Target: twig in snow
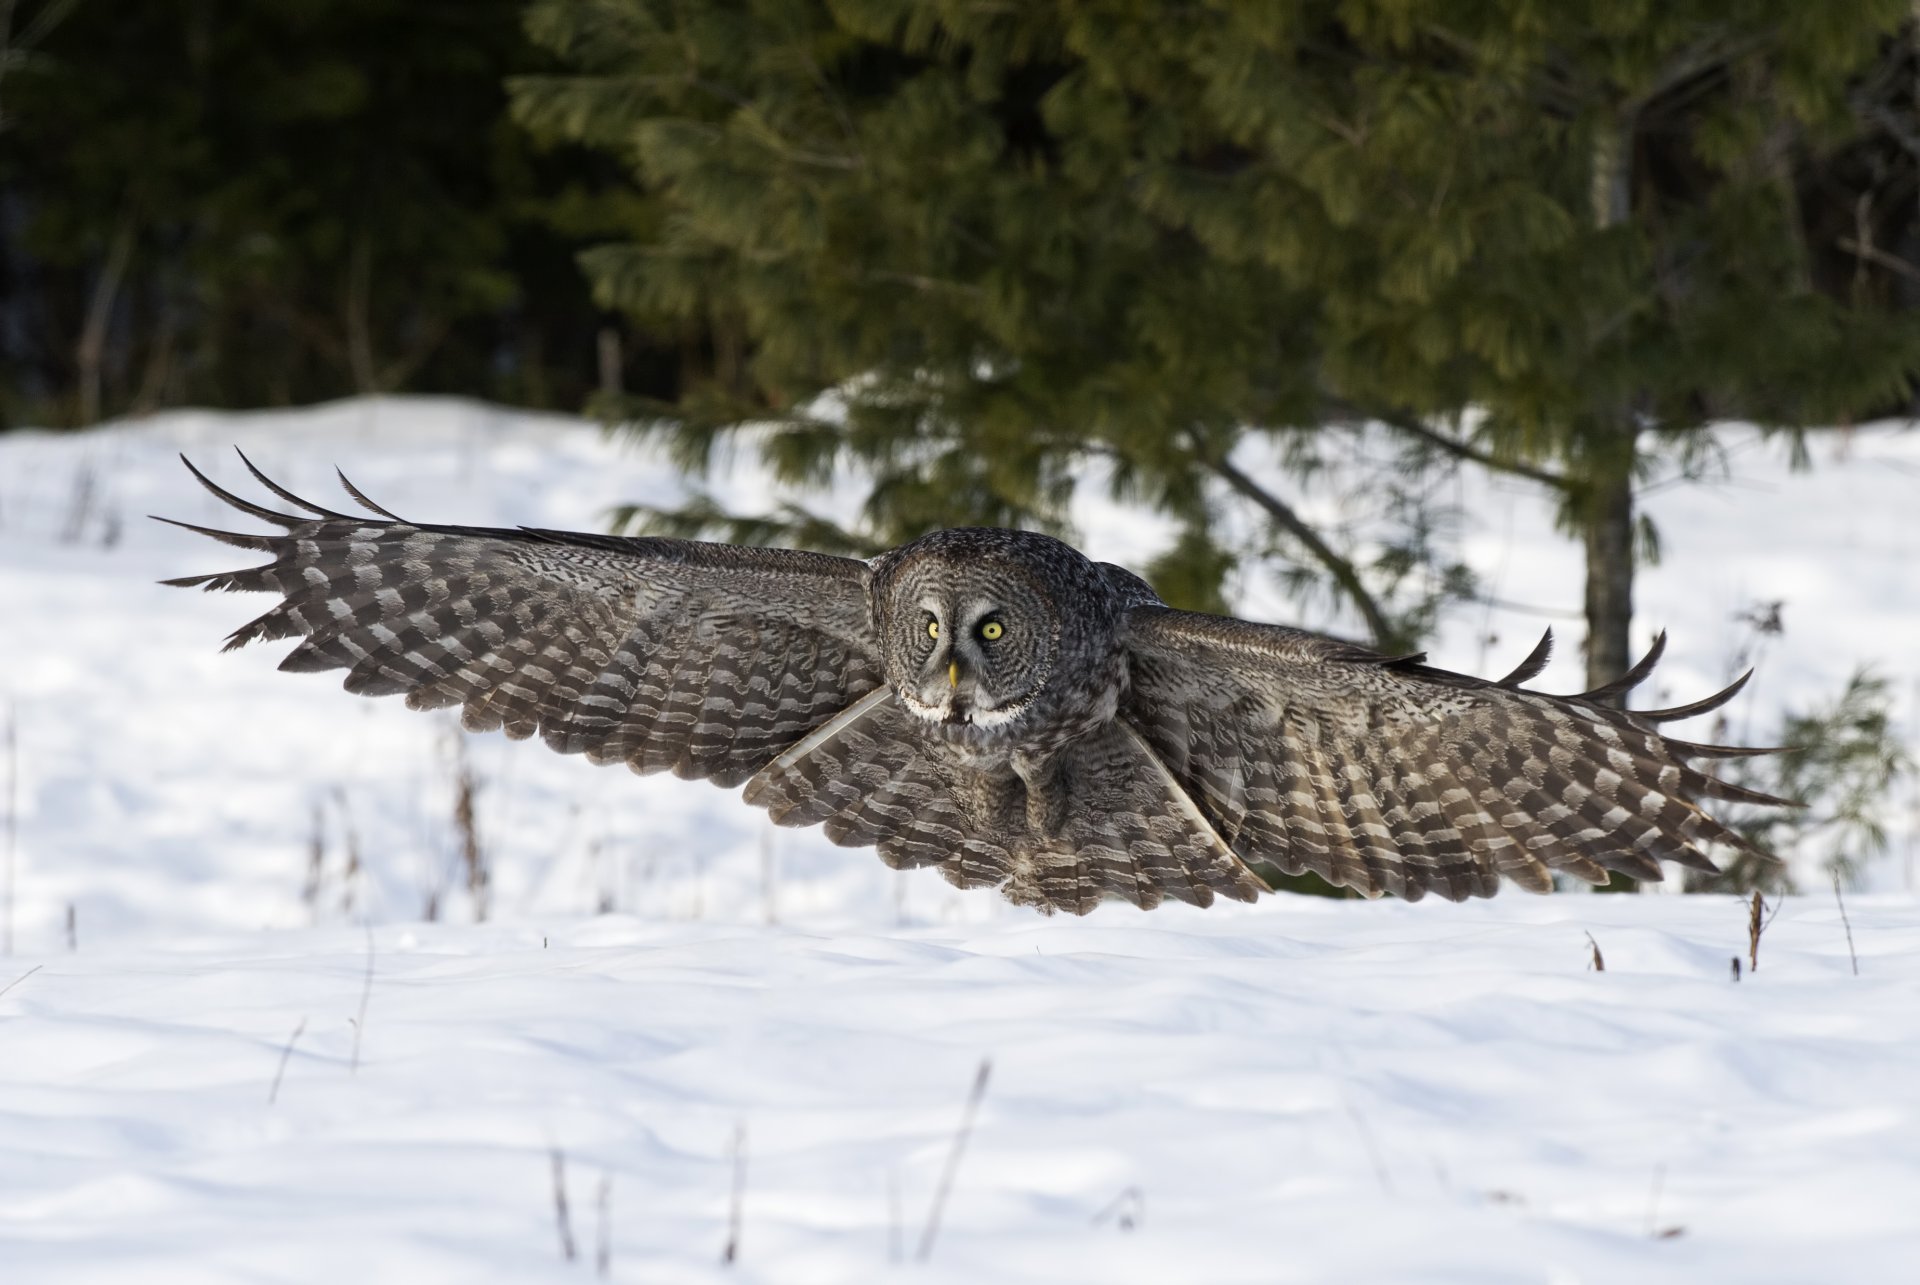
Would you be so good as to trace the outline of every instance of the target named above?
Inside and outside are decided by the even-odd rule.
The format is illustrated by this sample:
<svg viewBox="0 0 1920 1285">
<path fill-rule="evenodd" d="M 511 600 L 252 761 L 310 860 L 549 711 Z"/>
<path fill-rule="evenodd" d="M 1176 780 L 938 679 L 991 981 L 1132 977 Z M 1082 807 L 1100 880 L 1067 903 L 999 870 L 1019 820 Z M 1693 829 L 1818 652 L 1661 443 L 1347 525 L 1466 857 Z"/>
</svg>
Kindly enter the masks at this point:
<svg viewBox="0 0 1920 1285">
<path fill-rule="evenodd" d="M 374 940 L 370 925 L 365 928 L 367 947 L 362 991 L 357 1016 L 353 1021 L 354 1033 L 349 1071 L 356 1076 L 360 1057 L 360 1051 L 374 974 Z"/>
<path fill-rule="evenodd" d="M 555 1144 L 550 1150 L 553 1198 L 557 1228 L 564 1259 L 571 1264 L 577 1258 L 577 1249 L 570 1223 L 569 1209 L 565 1183 L 565 1153 Z"/>
<path fill-rule="evenodd" d="M 341 895 L 339 908 L 344 914 L 354 910 L 358 883 L 363 871 L 360 842 L 346 793 L 342 787 L 334 786 L 333 796 L 340 818 L 342 843 L 345 849 L 346 864 L 341 876 Z"/>
<path fill-rule="evenodd" d="M 41 969 L 45 965 L 34 965 L 19 977 L 5 986 L 0 988 L 0 997 L 4 995 L 16 986 Z"/>
<path fill-rule="evenodd" d="M 776 901 L 776 863 L 775 838 L 772 825 L 765 825 L 761 828 L 760 841 L 761 876 L 765 921 L 768 925 L 778 924 Z"/>
<path fill-rule="evenodd" d="M 596 1202 L 597 1220 L 596 1273 L 600 1279 L 610 1278 L 611 1262 L 611 1224 L 610 1209 L 612 1185 L 612 1175 L 603 1172 L 598 1187 Z"/>
<path fill-rule="evenodd" d="M 459 839 L 461 862 L 466 872 L 468 888 L 476 922 L 485 922 L 488 913 L 491 878 L 487 855 L 477 829 L 476 800 L 481 786 L 468 757 L 464 736 L 455 731 L 452 741 L 454 756 L 454 827 Z"/>
<path fill-rule="evenodd" d="M 1604 958 L 1600 948 L 1590 932 L 1586 932 L 1586 936 L 1591 948 L 1591 958 L 1589 966 L 1591 971 L 1602 972 L 1606 971 Z"/>
<path fill-rule="evenodd" d="M 83 460 L 74 474 L 67 513 L 59 538 L 61 543 L 71 545 L 79 541 L 92 514 L 96 498 L 97 480 L 92 460 L 88 458 Z"/>
<path fill-rule="evenodd" d="M 983 1058 L 973 1083 L 953 1145 L 934 1197 L 916 1254 L 916 1260 L 924 1262 L 929 1259 L 937 1236 L 944 1205 L 947 1200 L 989 1080 L 992 1059 Z"/>
<path fill-rule="evenodd" d="M 310 803 L 310 821 L 307 868 L 301 896 L 302 901 L 308 908 L 311 917 L 317 922 L 319 917 L 319 901 L 324 881 L 326 846 L 324 815 L 320 801 L 316 798 Z"/>
<path fill-rule="evenodd" d="M 65 924 L 67 944 L 70 953 L 77 952 L 77 911 L 75 905 L 71 902 L 66 905 Z"/>
<path fill-rule="evenodd" d="M 1839 873 L 1836 869 L 1833 873 L 1833 886 L 1847 940 L 1853 975 L 1859 976 L 1859 965 L 1849 920 L 1846 912 L 1842 895 Z"/>
<path fill-rule="evenodd" d="M 1646 1227 L 1647 1235 L 1655 1239 L 1674 1239 L 1684 1234 L 1684 1227 L 1676 1225 L 1660 1228 L 1657 1219 L 1658 1205 L 1664 1182 L 1665 1166 L 1663 1162 L 1655 1166 L 1649 1198 Z"/>
<path fill-rule="evenodd" d="M 1730 964 L 1731 978 L 1733 982 L 1738 983 L 1741 979 L 1741 966 L 1739 958 L 1737 955 L 1730 957 Z"/>
<path fill-rule="evenodd" d="M 904 1252 L 903 1220 L 900 1197 L 899 1173 L 896 1167 L 890 1166 L 887 1171 L 888 1233 L 889 1261 L 896 1264 L 902 1261 Z"/>
<path fill-rule="evenodd" d="M 275 1103 L 285 1070 L 296 1043 L 304 1030 L 307 1020 L 304 1016 L 296 1026 L 282 1052 L 270 1089 L 268 1100 L 269 1107 Z"/>
<path fill-rule="evenodd" d="M 1097 1227 L 1111 1219 L 1120 1231 L 1129 1232 L 1135 1229 L 1144 1218 L 1144 1194 L 1138 1186 L 1129 1186 L 1120 1192 L 1117 1197 L 1092 1218 L 1090 1225 Z"/>
<path fill-rule="evenodd" d="M 741 1241 L 747 1154 L 747 1131 L 743 1121 L 736 1126 L 732 1145 L 733 1177 L 729 1216 L 729 1233 L 720 1262 L 730 1266 L 738 1259 Z"/>
<path fill-rule="evenodd" d="M 1377 1178 L 1383 1190 L 1390 1195 L 1395 1194 L 1390 1174 L 1373 1134 L 1362 1114 L 1349 1100 L 1346 1104 L 1346 1110 L 1360 1135 Z"/>
</svg>

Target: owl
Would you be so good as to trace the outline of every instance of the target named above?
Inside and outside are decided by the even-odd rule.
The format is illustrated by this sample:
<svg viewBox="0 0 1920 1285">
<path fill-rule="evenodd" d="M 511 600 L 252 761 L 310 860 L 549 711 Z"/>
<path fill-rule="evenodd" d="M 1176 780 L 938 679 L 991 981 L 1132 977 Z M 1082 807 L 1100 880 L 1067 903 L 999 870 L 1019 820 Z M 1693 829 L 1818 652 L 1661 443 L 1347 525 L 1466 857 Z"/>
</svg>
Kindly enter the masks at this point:
<svg viewBox="0 0 1920 1285">
<path fill-rule="evenodd" d="M 246 570 L 178 578 L 167 584 L 272 593 L 279 600 L 226 644 L 299 637 L 281 670 L 343 670 L 349 692 L 403 696 L 411 709 L 459 708 L 466 729 L 542 738 L 554 751 L 736 787 L 782 826 L 819 825 L 835 844 L 873 848 L 893 868 L 934 867 L 959 888 L 995 887 L 1016 904 L 1083 914 L 1109 898 L 1149 909 L 1169 898 L 1206 907 L 1218 896 L 1250 901 L 1270 887 L 1262 872 L 1311 873 L 1365 896 L 1493 896 L 1503 879 L 1546 892 L 1556 871 L 1598 885 L 1612 872 L 1658 881 L 1664 859 L 1711 872 L 1707 846 L 1750 847 L 1700 807 L 1701 798 L 1784 804 L 1701 771 L 1697 762 L 1765 752 L 1670 739 L 1658 725 L 1718 707 L 1747 681 L 1688 706 L 1630 713 L 1612 704 L 1654 668 L 1665 636 L 1619 681 L 1577 696 L 1546 695 L 1523 686 L 1547 663 L 1551 634 L 1504 679 L 1479 679 L 1295 629 L 1169 609 L 1143 579 L 1037 532 L 970 528 L 937 531 L 866 562 L 806 552 L 668 539 L 408 523 L 339 480 L 369 517 L 343 515 L 298 498 L 246 463 L 260 483 L 298 513 L 282 513 L 223 490 L 186 462 L 213 495 L 276 530 L 250 535 L 175 523 L 272 560 Z"/>
</svg>

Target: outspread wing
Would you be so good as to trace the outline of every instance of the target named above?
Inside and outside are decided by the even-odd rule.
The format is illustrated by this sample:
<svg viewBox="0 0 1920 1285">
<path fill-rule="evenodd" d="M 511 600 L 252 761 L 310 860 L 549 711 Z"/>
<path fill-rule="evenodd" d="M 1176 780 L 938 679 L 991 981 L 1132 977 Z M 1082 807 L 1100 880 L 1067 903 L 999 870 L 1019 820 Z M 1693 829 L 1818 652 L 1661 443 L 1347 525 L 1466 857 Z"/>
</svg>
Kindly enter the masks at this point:
<svg viewBox="0 0 1920 1285">
<path fill-rule="evenodd" d="M 346 669 L 346 689 L 368 695 L 404 694 L 413 709 L 460 706 L 464 726 L 524 738 L 537 731 L 554 750 L 731 786 L 750 778 L 788 746 L 884 682 L 870 632 L 863 562 L 802 552 L 528 529 L 467 528 L 405 522 L 373 505 L 342 477 L 348 492 L 379 517 L 341 515 L 301 500 L 253 470 L 260 482 L 303 515 L 283 514 L 223 491 L 188 463 L 197 478 L 223 501 L 281 529 L 272 535 L 239 534 L 179 523 L 223 542 L 271 555 L 272 562 L 245 570 L 169 580 L 168 584 L 280 594 L 280 603 L 230 636 L 228 648 L 281 637 L 304 639 L 279 666 L 290 671 Z"/>
<path fill-rule="evenodd" d="M 1642 880 L 1662 879 L 1661 859 L 1713 871 L 1702 844 L 1751 845 L 1702 811 L 1698 799 L 1715 798 L 1774 804 L 1787 802 L 1714 779 L 1691 762 L 1767 751 L 1691 744 L 1662 736 L 1657 723 L 1711 710 L 1738 691 L 1745 678 L 1715 697 L 1673 710 L 1627 713 L 1602 702 L 1646 678 L 1664 645 L 1664 637 L 1631 673 L 1593 693 L 1564 698 L 1521 688 L 1545 664 L 1547 641 L 1499 683 L 1467 677 L 1289 629 L 1142 605 L 1129 616 L 1132 688 L 1121 709 L 1242 860 L 1292 873 L 1309 871 L 1366 895 L 1388 893 L 1414 901 L 1430 890 L 1453 900 L 1495 894 L 1502 875 L 1531 890 L 1548 891 L 1555 870 L 1598 884 L 1616 870 Z"/>
</svg>

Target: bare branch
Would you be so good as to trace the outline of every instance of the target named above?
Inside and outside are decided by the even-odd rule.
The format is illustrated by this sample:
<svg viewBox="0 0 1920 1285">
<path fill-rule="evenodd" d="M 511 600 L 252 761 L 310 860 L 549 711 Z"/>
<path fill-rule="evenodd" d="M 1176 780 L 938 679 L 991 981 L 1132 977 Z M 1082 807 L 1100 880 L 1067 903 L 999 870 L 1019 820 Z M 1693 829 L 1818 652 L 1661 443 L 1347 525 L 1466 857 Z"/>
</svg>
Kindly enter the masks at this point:
<svg viewBox="0 0 1920 1285">
<path fill-rule="evenodd" d="M 1836 244 L 1843 250 L 1865 261 L 1876 264 L 1910 280 L 1920 281 L 1920 266 L 1872 245 L 1867 245 L 1849 237 L 1839 237 Z"/>
<path fill-rule="evenodd" d="M 1209 462 L 1209 467 L 1239 494 L 1255 503 L 1304 546 L 1322 564 L 1365 619 L 1376 645 L 1389 648 L 1394 644 L 1396 633 L 1379 604 L 1367 588 L 1352 563 L 1331 548 L 1317 532 L 1283 501 L 1262 487 L 1229 460 L 1223 458 Z"/>
<path fill-rule="evenodd" d="M 1465 441 L 1433 429 L 1414 416 L 1402 413 L 1357 407 L 1352 409 L 1355 417 L 1375 421 L 1426 442 L 1457 458 L 1463 459 L 1493 471 L 1519 476 L 1563 492 L 1573 491 L 1575 483 L 1566 476 L 1517 461 L 1505 459 Z"/>
</svg>

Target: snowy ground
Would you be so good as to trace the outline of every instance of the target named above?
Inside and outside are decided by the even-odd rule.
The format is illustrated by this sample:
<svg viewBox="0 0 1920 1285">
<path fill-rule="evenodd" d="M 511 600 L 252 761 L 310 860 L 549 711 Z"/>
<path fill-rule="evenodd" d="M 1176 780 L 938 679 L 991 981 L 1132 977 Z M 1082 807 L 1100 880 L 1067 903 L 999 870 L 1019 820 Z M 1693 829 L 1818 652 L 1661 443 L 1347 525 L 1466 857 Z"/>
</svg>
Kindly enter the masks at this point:
<svg viewBox="0 0 1920 1285">
<path fill-rule="evenodd" d="M 509 1281 L 590 1276 L 604 1224 L 614 1279 L 1172 1281 L 1908 1281 L 1920 1256 L 1920 930 L 1912 797 L 1889 801 L 1894 846 L 1848 903 L 1860 974 L 1830 895 L 1788 899 L 1762 942 L 1759 972 L 1735 985 L 1728 961 L 1747 947 L 1743 908 L 1721 898 L 1504 897 L 1468 906 L 1278 900 L 1211 911 L 1103 909 L 1084 921 L 1048 921 L 786 830 L 711 787 L 607 771 L 338 692 L 337 677 L 275 674 L 276 648 L 219 656 L 217 639 L 261 605 L 158 588 L 158 577 L 237 564 L 236 554 L 139 517 L 226 518 L 171 459 L 182 448 L 233 484 L 232 443 L 295 488 L 324 493 L 336 461 L 383 503 L 421 519 L 591 527 L 615 501 L 673 499 L 672 472 L 579 426 L 453 402 L 369 401 L 270 416 L 177 415 L 80 437 L 0 436 L 0 716 L 17 724 L 19 783 L 11 957 L 1 957 L 0 1281 Z M 1728 480 L 1651 496 L 1669 554 L 1639 585 L 1640 621 L 1674 635 L 1659 690 L 1684 699 L 1716 686 L 1749 637 L 1733 617 L 1756 600 L 1786 599 L 1786 634 L 1770 641 L 1734 732 L 1761 737 L 1783 707 L 1826 699 L 1862 660 L 1920 696 L 1920 439 L 1863 429 L 1817 450 L 1814 473 L 1788 477 L 1780 450 L 1737 436 Z M 1436 663 L 1479 671 L 1507 669 L 1550 619 L 1568 644 L 1542 686 L 1576 687 L 1578 562 L 1534 494 L 1496 487 L 1472 492 L 1462 544 L 1496 597 L 1535 609 L 1459 612 L 1433 650 Z M 492 923 L 475 927 L 450 816 L 459 757 L 479 780 L 478 829 L 493 866 Z M 993 1068 L 929 1264 L 911 1263 L 978 1065 Z M 1170 534 L 1090 500 L 1079 523 L 1091 551 L 1143 562 Z M 562 1152 L 578 1263 L 564 1262 L 554 1210 L 552 1151 Z M 746 1157 L 738 1260 L 723 1267 L 740 1128 Z M 766 487 L 740 469 L 721 494 L 752 508 Z M 1588 972 L 1590 931 L 1608 967 Z"/>
</svg>

